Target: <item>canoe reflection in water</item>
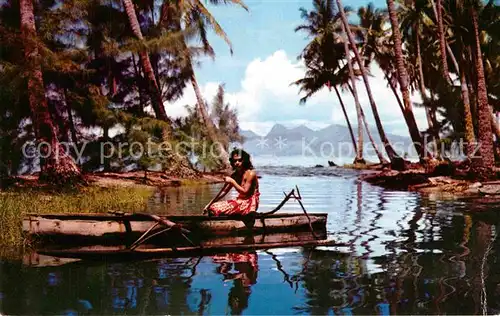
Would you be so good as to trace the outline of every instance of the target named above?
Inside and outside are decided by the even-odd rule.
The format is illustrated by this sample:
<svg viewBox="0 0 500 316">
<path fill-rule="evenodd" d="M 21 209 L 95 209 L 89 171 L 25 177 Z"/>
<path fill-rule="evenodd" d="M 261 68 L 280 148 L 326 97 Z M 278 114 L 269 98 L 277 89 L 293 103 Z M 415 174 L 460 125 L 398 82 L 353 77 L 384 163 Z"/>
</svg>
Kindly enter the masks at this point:
<svg viewBox="0 0 500 316">
<path fill-rule="evenodd" d="M 233 286 L 230 291 L 228 297 L 228 304 L 231 310 L 231 314 L 241 314 L 248 306 L 248 302 L 251 291 L 251 286 L 257 283 L 258 269 L 258 257 L 256 252 L 244 252 L 240 253 L 229 253 L 212 256 L 212 260 L 215 264 L 219 264 L 216 271 L 224 276 L 224 282 L 233 280 Z"/>
</svg>

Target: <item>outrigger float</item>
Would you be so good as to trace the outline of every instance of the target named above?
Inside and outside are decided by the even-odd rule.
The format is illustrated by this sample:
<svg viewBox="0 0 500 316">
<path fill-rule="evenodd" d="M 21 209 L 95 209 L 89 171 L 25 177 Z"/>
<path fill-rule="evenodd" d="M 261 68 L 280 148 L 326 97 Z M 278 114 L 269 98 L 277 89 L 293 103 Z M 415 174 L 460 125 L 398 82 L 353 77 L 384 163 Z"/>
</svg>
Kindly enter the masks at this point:
<svg viewBox="0 0 500 316">
<path fill-rule="evenodd" d="M 48 247 L 36 251 L 42 254 L 60 257 L 97 259 L 105 257 L 121 258 L 129 256 L 140 257 L 167 256 L 198 253 L 203 254 L 242 251 L 283 247 L 334 245 L 333 241 L 326 239 L 327 213 L 308 214 L 301 201 L 300 192 L 296 186 L 297 193 L 293 189 L 276 208 L 268 212 L 251 214 L 244 216 L 225 216 L 213 217 L 201 215 L 197 216 L 163 216 L 146 213 L 127 213 L 117 212 L 85 214 L 28 214 L 23 220 L 23 232 L 29 237 Z M 275 213 L 291 198 L 297 199 L 304 213 Z"/>
</svg>

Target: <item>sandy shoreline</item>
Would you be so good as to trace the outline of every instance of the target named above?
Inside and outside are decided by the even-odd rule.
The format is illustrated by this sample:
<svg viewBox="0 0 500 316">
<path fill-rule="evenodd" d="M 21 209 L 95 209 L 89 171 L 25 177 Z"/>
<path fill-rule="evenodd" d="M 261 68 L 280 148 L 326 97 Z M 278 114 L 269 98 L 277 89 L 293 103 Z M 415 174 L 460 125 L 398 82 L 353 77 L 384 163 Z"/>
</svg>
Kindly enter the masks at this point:
<svg viewBox="0 0 500 316">
<path fill-rule="evenodd" d="M 224 181 L 225 174 L 221 173 L 216 173 L 200 172 L 197 177 L 185 178 L 170 176 L 162 172 L 155 172 L 149 171 L 146 178 L 143 171 L 133 171 L 129 172 L 97 172 L 84 174 L 85 179 L 89 185 L 101 187 L 139 187 L 152 189 L 166 187 L 175 187 L 189 185 L 202 185 L 220 183 Z M 33 186 L 33 188 L 42 186 L 38 182 L 38 174 L 16 176 L 10 180 L 14 187 L 28 188 Z"/>
</svg>

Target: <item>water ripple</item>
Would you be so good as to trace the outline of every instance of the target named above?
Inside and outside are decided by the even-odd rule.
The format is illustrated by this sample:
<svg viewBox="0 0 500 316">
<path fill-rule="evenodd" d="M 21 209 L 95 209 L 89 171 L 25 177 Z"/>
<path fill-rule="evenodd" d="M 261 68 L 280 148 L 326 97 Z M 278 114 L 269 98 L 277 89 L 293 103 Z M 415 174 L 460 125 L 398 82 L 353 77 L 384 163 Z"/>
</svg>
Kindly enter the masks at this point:
<svg viewBox="0 0 500 316">
<path fill-rule="evenodd" d="M 500 312 L 499 272 L 494 268 L 500 257 L 495 250 L 485 258 L 485 252 L 498 225 L 495 209 L 463 199 L 441 199 L 412 192 L 387 190 L 358 181 L 359 172 L 337 168 L 289 167 L 283 166 L 259 167 L 262 212 L 274 208 L 283 198 L 283 192 L 288 192 L 298 186 L 307 211 L 328 213 L 327 229 L 330 236 L 350 246 L 341 252 L 325 247 L 315 249 L 285 248 L 253 252 L 221 254 L 209 257 L 165 259 L 134 263 L 82 263 L 74 266 L 26 269 L 17 263 L 1 262 L 3 279 L 0 283 L 2 314 L 60 314 L 68 311 L 83 312 L 82 306 L 91 306 L 93 314 L 127 313 L 132 314 L 352 314 L 473 314 L 481 312 L 482 278 L 480 267 L 485 263 L 484 290 L 488 297 L 488 313 Z M 171 214 L 197 214 L 222 187 L 218 185 L 169 188 L 154 195 L 148 207 L 151 212 Z M 282 210 L 288 212 L 302 212 L 298 202 L 290 201 Z M 494 249 L 499 249 L 500 241 L 495 241 Z M 477 213 L 471 210 L 491 211 Z"/>
</svg>

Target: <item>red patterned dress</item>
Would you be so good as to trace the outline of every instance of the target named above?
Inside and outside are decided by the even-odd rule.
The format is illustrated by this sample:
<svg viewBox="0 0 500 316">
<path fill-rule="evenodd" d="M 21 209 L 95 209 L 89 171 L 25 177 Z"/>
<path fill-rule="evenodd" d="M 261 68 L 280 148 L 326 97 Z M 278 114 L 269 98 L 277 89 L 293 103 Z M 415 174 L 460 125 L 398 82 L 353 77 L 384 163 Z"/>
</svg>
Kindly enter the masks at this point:
<svg viewBox="0 0 500 316">
<path fill-rule="evenodd" d="M 249 197 L 245 197 L 240 194 L 236 199 L 224 201 L 219 201 L 212 204 L 209 209 L 214 216 L 229 215 L 246 215 L 252 212 L 256 212 L 259 205 L 259 201 L 260 193 L 257 187 L 253 194 Z"/>
</svg>

